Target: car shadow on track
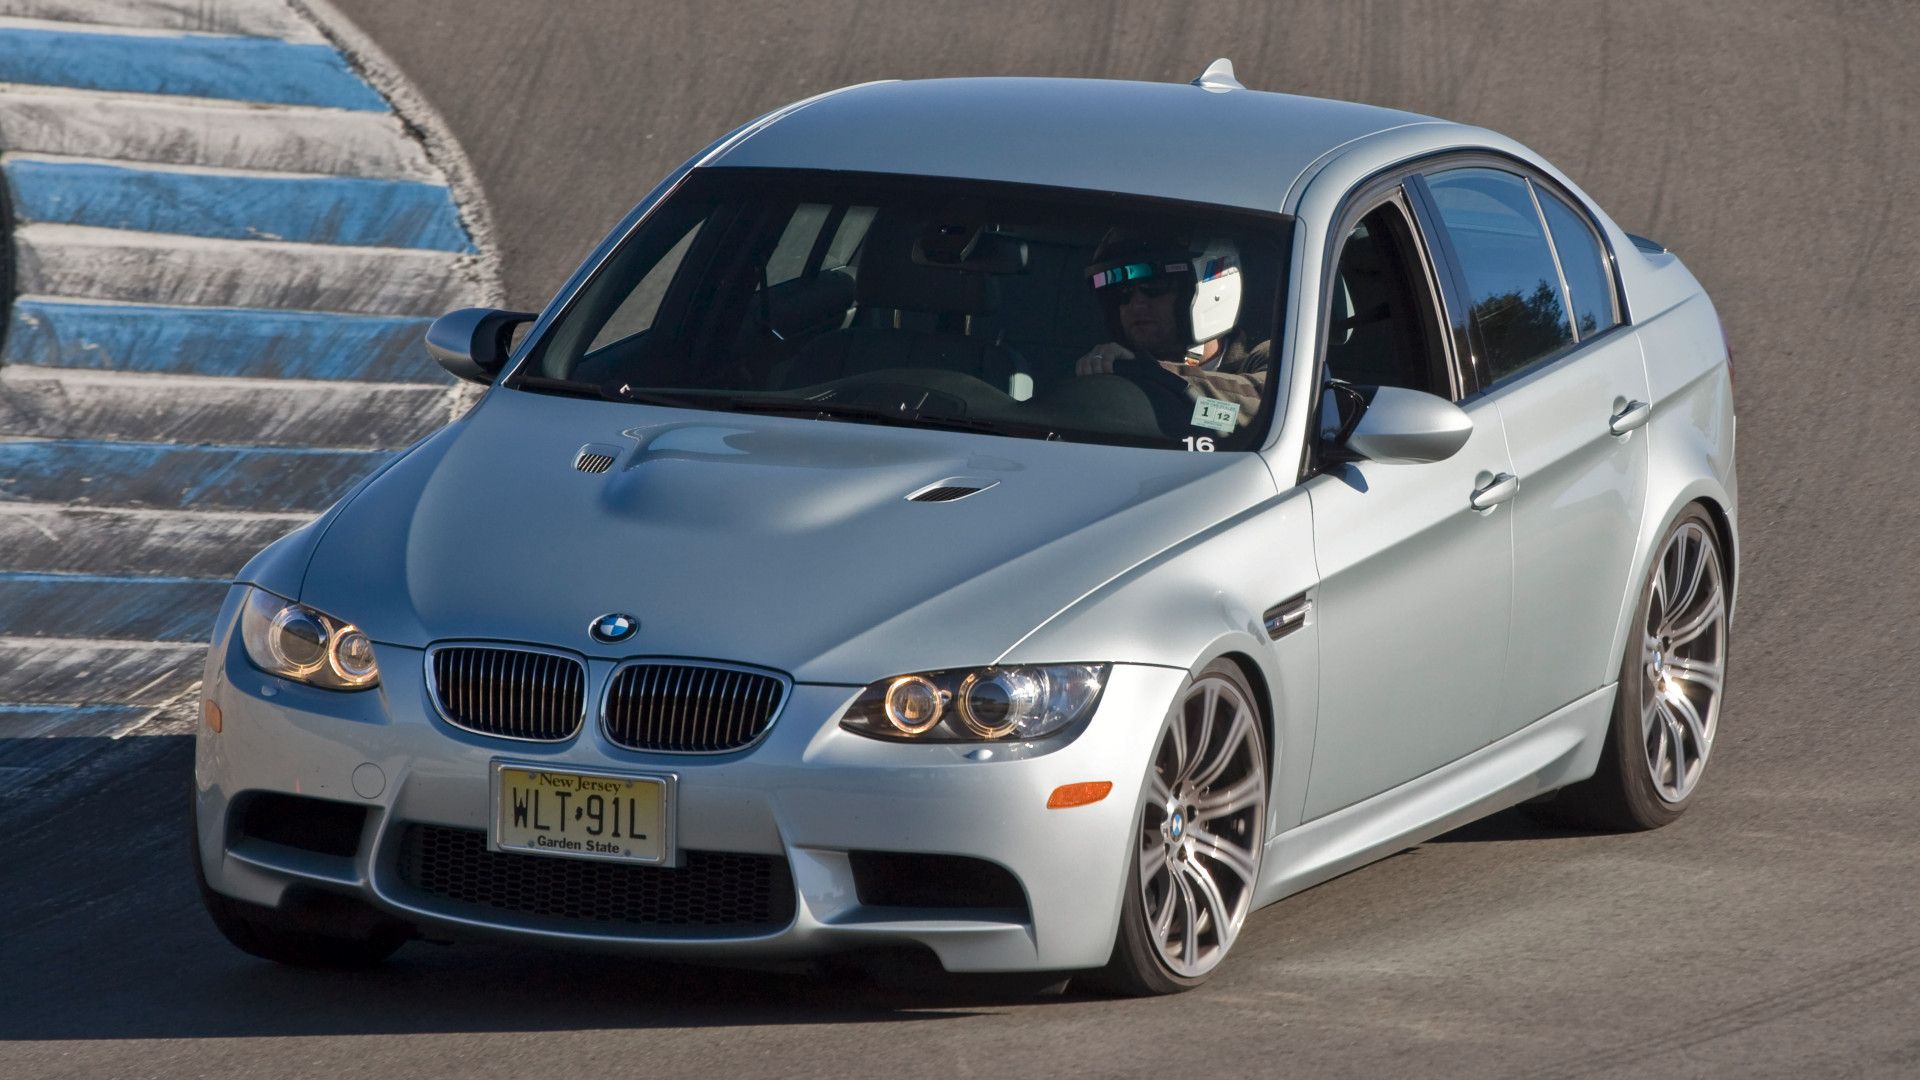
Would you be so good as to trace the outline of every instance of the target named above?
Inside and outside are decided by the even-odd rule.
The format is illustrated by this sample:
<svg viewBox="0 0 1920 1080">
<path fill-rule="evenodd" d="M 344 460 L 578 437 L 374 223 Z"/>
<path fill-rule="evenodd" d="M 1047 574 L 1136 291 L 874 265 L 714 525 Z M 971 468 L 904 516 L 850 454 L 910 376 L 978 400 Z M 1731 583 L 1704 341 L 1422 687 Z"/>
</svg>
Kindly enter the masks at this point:
<svg viewBox="0 0 1920 1080">
<path fill-rule="evenodd" d="M 878 967 L 789 973 L 719 969 L 484 944 L 447 947 L 412 942 L 380 969 L 354 973 L 294 970 L 246 956 L 221 939 L 201 909 L 186 859 L 183 787 L 191 767 L 191 740 L 181 735 L 102 740 L 78 765 L 0 798 L 0 836 L 7 837 L 0 891 L 0 1041 L 525 1031 L 937 1021 L 975 1016 L 982 1010 L 1072 1000 L 1040 995 L 1035 980 L 947 976 L 934 963 L 891 958 Z"/>
<path fill-rule="evenodd" d="M 1428 843 L 1444 843 L 1566 839 L 1597 836 L 1606 834 L 1544 822 L 1532 816 L 1522 807 L 1515 807 L 1467 824 L 1432 839 Z"/>
</svg>

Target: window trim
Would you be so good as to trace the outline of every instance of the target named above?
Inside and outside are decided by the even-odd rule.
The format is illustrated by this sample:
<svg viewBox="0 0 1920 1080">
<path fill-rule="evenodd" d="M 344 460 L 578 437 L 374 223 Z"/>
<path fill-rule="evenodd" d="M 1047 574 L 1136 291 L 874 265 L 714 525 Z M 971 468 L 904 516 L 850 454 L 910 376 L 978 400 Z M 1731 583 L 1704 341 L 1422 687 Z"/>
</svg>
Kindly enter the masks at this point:
<svg viewBox="0 0 1920 1080">
<path fill-rule="evenodd" d="M 1581 343 L 1578 321 L 1573 310 L 1572 296 L 1551 225 L 1546 219 L 1536 186 L 1530 178 L 1522 176 L 1521 180 L 1525 186 L 1545 240 L 1554 266 L 1562 302 L 1563 310 L 1574 346 Z"/>
<path fill-rule="evenodd" d="M 1546 369 L 1557 366 L 1590 346 L 1634 325 L 1625 294 L 1614 245 L 1586 203 L 1530 162 L 1492 148 L 1476 148 L 1468 150 L 1447 151 L 1421 159 L 1417 165 L 1418 186 L 1432 215 L 1431 224 L 1437 235 L 1437 247 L 1444 251 L 1461 300 L 1468 295 L 1464 269 L 1444 224 L 1440 221 L 1425 179 L 1442 172 L 1479 167 L 1505 172 L 1528 184 L 1536 215 L 1554 258 L 1556 273 L 1561 277 L 1563 305 L 1569 307 L 1558 250 L 1532 186 L 1539 185 L 1556 197 L 1581 219 L 1597 242 L 1612 288 L 1616 322 L 1605 330 L 1583 340 L 1573 326 L 1575 341 L 1497 379 L 1489 379 L 1485 359 L 1485 345 L 1470 318 L 1471 367 L 1477 379 L 1477 388 L 1456 403 L 1464 405 Z"/>
<path fill-rule="evenodd" d="M 1572 212 L 1577 220 L 1584 226 L 1602 257 L 1603 271 L 1608 275 L 1612 289 L 1609 299 L 1614 321 L 1608 328 L 1593 336 L 1597 338 L 1613 328 L 1628 322 L 1624 297 L 1618 278 L 1613 252 L 1602 230 L 1598 228 L 1591 215 L 1583 210 L 1579 202 L 1566 193 L 1558 192 L 1529 177 L 1530 186 L 1535 189 L 1535 201 L 1556 257 L 1559 262 L 1558 241 L 1553 238 L 1551 227 L 1544 214 L 1544 203 L 1540 202 L 1539 188 L 1546 187 L 1546 197 L 1555 199 Z M 1576 319 L 1575 327 L 1576 339 L 1583 343 L 1590 339 L 1579 336 L 1577 318 L 1572 311 L 1571 296 L 1569 291 L 1569 316 Z M 1561 263 L 1563 281 L 1565 264 Z"/>
</svg>

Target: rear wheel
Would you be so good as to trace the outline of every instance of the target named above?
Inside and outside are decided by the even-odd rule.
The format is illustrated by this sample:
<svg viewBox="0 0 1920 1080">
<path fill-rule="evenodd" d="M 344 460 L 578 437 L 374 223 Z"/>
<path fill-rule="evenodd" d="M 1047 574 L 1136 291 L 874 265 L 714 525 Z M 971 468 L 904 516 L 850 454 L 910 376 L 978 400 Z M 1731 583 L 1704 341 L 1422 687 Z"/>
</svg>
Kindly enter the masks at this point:
<svg viewBox="0 0 1920 1080">
<path fill-rule="evenodd" d="M 1268 773 L 1263 720 L 1244 677 L 1232 663 L 1217 660 L 1192 681 L 1171 710 L 1158 737 L 1144 787 L 1115 947 L 1108 965 L 1091 979 L 1103 989 L 1130 995 L 1166 994 L 1190 989 L 1205 981 L 1228 954 L 1251 908 L 1264 839 Z"/>
<path fill-rule="evenodd" d="M 310 903 L 288 912 L 233 899 L 214 890 L 206 880 L 197 835 L 196 813 L 188 814 L 190 855 L 202 902 L 216 928 L 231 944 L 251 955 L 290 966 L 339 970 L 371 967 L 385 960 L 409 939 L 408 928 L 382 918 L 365 905 L 345 897 L 313 896 Z M 311 924 L 324 921 L 333 924 L 343 932 L 329 933 L 314 929 Z"/>
<path fill-rule="evenodd" d="M 1714 524 L 1703 508 L 1694 505 L 1667 530 L 1643 588 L 1619 680 L 1611 728 L 1596 775 L 1531 808 L 1535 815 L 1557 823 L 1600 829 L 1641 830 L 1663 826 L 1681 815 L 1697 790 L 1715 743 L 1724 688 L 1728 640 L 1728 603 L 1725 563 Z"/>
</svg>

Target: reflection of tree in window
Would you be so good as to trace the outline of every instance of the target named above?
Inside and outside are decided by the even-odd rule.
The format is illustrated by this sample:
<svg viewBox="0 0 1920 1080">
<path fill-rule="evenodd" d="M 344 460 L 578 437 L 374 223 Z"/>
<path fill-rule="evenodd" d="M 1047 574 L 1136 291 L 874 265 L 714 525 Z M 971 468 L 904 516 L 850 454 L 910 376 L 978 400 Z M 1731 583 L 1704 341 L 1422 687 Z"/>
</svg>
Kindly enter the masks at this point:
<svg viewBox="0 0 1920 1080">
<path fill-rule="evenodd" d="M 1496 373 L 1510 372 L 1571 343 L 1572 338 L 1557 287 L 1542 279 L 1528 294 L 1509 292 L 1483 297 L 1472 309 L 1487 349 L 1489 367 Z M 1582 320 L 1582 334 L 1593 329 L 1593 319 L 1589 316 Z"/>
</svg>

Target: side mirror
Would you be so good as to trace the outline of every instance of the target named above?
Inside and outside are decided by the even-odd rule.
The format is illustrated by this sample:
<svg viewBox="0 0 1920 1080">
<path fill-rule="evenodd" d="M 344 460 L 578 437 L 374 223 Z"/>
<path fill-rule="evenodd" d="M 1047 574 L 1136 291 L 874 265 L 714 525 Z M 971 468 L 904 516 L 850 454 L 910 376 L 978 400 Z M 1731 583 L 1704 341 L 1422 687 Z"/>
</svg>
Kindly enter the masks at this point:
<svg viewBox="0 0 1920 1080">
<path fill-rule="evenodd" d="M 513 331 L 518 326 L 536 319 L 535 313 L 482 308 L 466 308 L 439 317 L 429 326 L 426 336 L 426 349 L 442 367 L 458 378 L 488 386 L 503 368 L 510 354 Z"/>
<path fill-rule="evenodd" d="M 1382 463 L 1428 463 L 1448 459 L 1463 447 L 1473 432 L 1473 421 L 1460 407 L 1433 394 L 1397 387 L 1378 387 L 1346 435 L 1341 447 L 1353 456 Z"/>
</svg>

